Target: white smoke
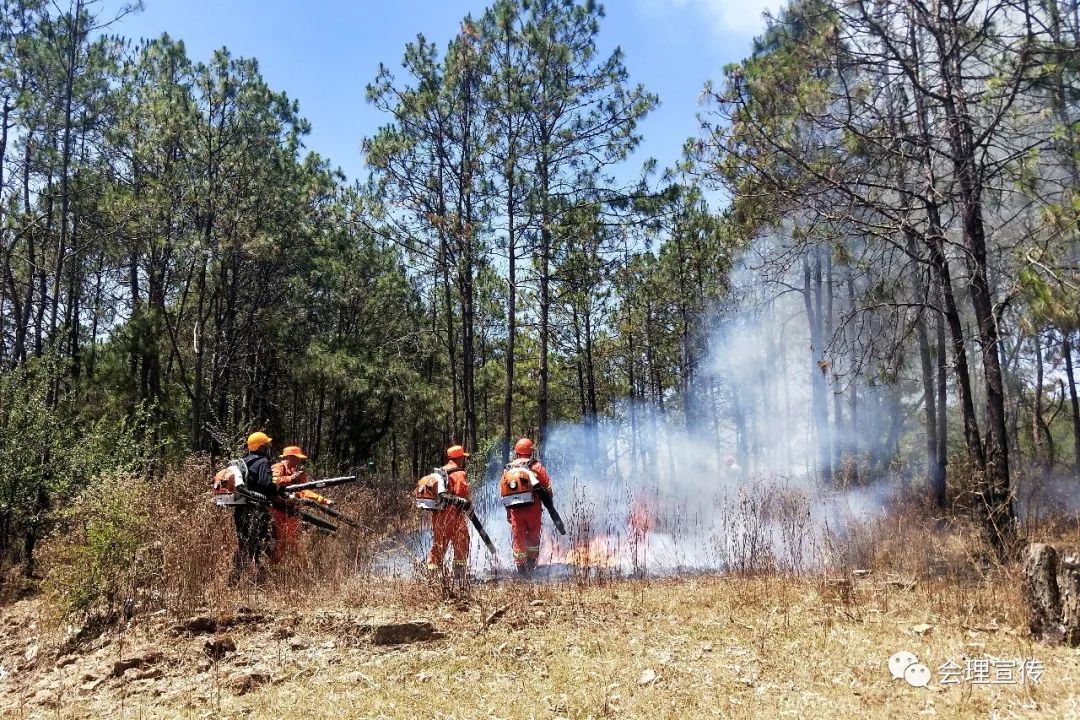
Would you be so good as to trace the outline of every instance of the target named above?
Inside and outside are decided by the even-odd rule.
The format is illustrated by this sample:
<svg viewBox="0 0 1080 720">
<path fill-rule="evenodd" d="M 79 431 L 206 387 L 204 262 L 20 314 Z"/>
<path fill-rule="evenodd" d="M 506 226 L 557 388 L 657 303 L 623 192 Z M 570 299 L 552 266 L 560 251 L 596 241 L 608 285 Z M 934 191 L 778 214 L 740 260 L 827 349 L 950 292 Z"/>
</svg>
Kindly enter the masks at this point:
<svg viewBox="0 0 1080 720">
<path fill-rule="evenodd" d="M 810 359 L 807 325 L 800 299 L 793 296 L 748 300 L 745 292 L 740 307 L 723 315 L 710 337 L 693 386 L 700 405 L 689 425 L 679 407 L 682 399 L 671 393 L 666 413 L 656 404 L 622 402 L 596 423 L 554 424 L 539 451 L 553 481 L 556 505 L 567 526 L 567 536 L 558 536 L 545 513 L 541 564 L 560 567 L 588 564 L 609 572 L 661 574 L 708 571 L 782 569 L 798 571 L 827 563 L 821 547 L 826 534 L 842 534 L 850 523 L 882 514 L 894 483 L 890 478 L 842 494 L 823 491 L 813 471 L 819 453 L 810 418 Z M 497 501 L 498 458 L 491 458 L 484 482 L 473 492 L 477 508 L 499 552 L 492 559 L 480 543 L 474 543 L 472 564 L 480 573 L 513 570 L 509 524 Z"/>
</svg>

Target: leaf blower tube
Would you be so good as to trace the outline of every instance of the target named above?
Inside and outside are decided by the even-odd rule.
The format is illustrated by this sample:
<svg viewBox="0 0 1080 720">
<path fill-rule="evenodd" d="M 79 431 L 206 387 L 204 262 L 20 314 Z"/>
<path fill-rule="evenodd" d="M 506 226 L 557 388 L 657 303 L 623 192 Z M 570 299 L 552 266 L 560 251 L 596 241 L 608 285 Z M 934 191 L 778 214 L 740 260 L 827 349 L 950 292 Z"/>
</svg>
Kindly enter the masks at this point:
<svg viewBox="0 0 1080 720">
<path fill-rule="evenodd" d="M 537 488 L 536 491 L 541 501 L 551 518 L 554 525 L 560 534 L 565 536 L 566 532 L 564 524 L 562 519 L 554 505 L 552 494 L 547 488 Z"/>
<path fill-rule="evenodd" d="M 468 518 L 476 530 L 478 534 L 491 554 L 496 554 L 496 549 L 492 541 L 486 532 L 481 522 L 475 513 L 472 503 L 467 499 L 447 493 L 443 493 L 439 496 L 448 504 L 457 506 Z"/>
<path fill-rule="evenodd" d="M 369 529 L 355 520 L 332 508 L 313 500 L 305 499 L 299 501 L 305 506 L 310 507 L 331 517 L 351 527 L 359 529 Z"/>
<path fill-rule="evenodd" d="M 317 528 L 331 533 L 336 532 L 338 527 L 312 514 L 300 509 L 288 501 L 275 501 L 257 492 L 250 490 L 245 487 L 239 486 L 234 491 L 254 503 L 266 507 L 271 507 L 281 510 L 290 516 L 298 517 L 303 521 Z"/>
</svg>

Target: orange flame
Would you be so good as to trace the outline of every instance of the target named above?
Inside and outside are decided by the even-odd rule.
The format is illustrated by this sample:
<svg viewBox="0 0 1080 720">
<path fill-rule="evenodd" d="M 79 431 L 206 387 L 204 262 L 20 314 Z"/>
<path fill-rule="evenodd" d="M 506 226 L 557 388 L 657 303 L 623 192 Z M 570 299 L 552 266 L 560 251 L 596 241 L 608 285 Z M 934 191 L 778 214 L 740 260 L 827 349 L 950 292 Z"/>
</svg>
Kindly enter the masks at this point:
<svg viewBox="0 0 1080 720">
<path fill-rule="evenodd" d="M 596 536 L 583 543 L 576 543 L 568 552 L 565 559 L 565 564 L 581 567 L 611 567 L 618 564 L 617 553 L 618 540 L 609 536 Z"/>
<path fill-rule="evenodd" d="M 545 536 L 544 543 L 545 547 L 542 556 L 550 558 L 549 562 L 553 564 L 563 564 L 578 567 L 606 568 L 618 566 L 618 558 L 619 538 L 609 535 L 599 535 L 586 539 L 576 539 L 572 540 L 569 548 L 563 548 L 558 546 L 554 538 Z"/>
<path fill-rule="evenodd" d="M 615 568 L 628 561 L 635 552 L 639 544 L 645 542 L 647 535 L 654 530 L 655 524 L 654 515 L 649 504 L 645 499 L 638 497 L 632 502 L 627 521 L 627 534 L 623 536 L 619 534 L 597 534 L 587 538 L 575 537 L 571 539 L 569 548 L 560 547 L 556 539 L 550 535 L 545 535 L 543 540 L 544 548 L 542 555 L 548 557 L 553 564 L 562 564 L 584 568 Z"/>
<path fill-rule="evenodd" d="M 648 505 L 642 498 L 635 498 L 631 506 L 628 522 L 632 537 L 639 541 L 653 529 L 654 525 L 652 514 Z"/>
</svg>

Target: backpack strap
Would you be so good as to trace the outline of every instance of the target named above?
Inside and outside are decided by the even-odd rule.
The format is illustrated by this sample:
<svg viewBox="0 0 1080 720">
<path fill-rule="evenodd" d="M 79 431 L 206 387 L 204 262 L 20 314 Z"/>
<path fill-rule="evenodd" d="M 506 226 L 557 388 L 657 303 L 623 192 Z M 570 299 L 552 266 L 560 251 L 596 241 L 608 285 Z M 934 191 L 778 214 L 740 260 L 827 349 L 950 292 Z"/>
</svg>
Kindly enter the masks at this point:
<svg viewBox="0 0 1080 720">
<path fill-rule="evenodd" d="M 523 468 L 524 469 L 533 470 L 533 465 L 539 461 L 535 461 L 530 458 L 516 458 L 505 465 L 504 470 Z M 522 462 L 524 460 L 527 462 Z"/>
<path fill-rule="evenodd" d="M 435 468 L 435 474 L 439 476 L 442 484 L 440 491 L 445 493 L 449 493 L 449 489 L 450 479 L 448 471 L 444 467 Z"/>
<path fill-rule="evenodd" d="M 457 506 L 467 513 L 470 510 L 472 505 L 468 498 L 457 496 L 452 493 L 449 486 L 450 482 L 450 474 L 444 467 L 438 467 L 435 471 L 440 477 L 443 486 L 440 493 L 447 504 Z"/>
<path fill-rule="evenodd" d="M 242 482 L 246 485 L 249 470 L 247 464 L 243 458 L 239 458 L 230 462 L 230 466 L 235 467 L 238 471 L 241 477 Z"/>
</svg>

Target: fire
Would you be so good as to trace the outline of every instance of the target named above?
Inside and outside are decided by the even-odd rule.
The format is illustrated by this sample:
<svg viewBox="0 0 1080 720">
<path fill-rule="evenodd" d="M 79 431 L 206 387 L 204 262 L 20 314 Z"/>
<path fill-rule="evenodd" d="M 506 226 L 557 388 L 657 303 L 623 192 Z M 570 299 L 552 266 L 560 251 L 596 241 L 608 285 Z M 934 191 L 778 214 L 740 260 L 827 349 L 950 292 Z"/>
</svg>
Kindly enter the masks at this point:
<svg viewBox="0 0 1080 720">
<path fill-rule="evenodd" d="M 644 498 L 638 497 L 632 503 L 627 517 L 625 532 L 591 533 L 572 534 L 568 548 L 551 535 L 544 535 L 542 554 L 552 564 L 559 564 L 582 568 L 617 568 L 633 564 L 640 546 L 647 542 L 647 536 L 654 530 L 655 524 L 654 514 L 651 506 Z"/>
<path fill-rule="evenodd" d="M 618 565 L 617 554 L 617 539 L 606 536 L 596 536 L 583 543 L 577 543 L 572 546 L 564 559 L 566 564 L 581 567 L 610 567 Z"/>
<path fill-rule="evenodd" d="M 648 504 L 643 498 L 635 498 L 631 506 L 628 523 L 632 539 L 640 541 L 654 528 L 654 521 Z"/>
<path fill-rule="evenodd" d="M 550 564 L 579 567 L 606 568 L 619 566 L 618 550 L 620 542 L 618 538 L 610 535 L 598 535 L 587 539 L 578 538 L 572 539 L 568 548 L 560 547 L 553 538 L 546 537 L 544 542 L 545 546 L 542 552 L 542 557 L 550 558 Z"/>
</svg>

